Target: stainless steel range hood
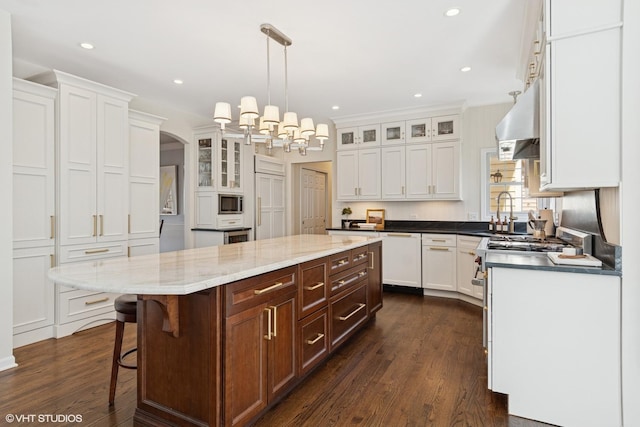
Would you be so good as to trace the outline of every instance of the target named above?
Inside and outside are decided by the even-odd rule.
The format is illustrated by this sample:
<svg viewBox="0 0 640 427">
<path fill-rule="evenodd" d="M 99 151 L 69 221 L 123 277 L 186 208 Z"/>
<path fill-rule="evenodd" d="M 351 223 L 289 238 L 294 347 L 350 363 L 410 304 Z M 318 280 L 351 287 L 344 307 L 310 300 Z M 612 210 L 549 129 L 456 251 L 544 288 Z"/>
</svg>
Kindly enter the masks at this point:
<svg viewBox="0 0 640 427">
<path fill-rule="evenodd" d="M 537 79 L 522 96 L 518 100 L 511 109 L 496 127 L 496 138 L 498 146 L 498 153 L 500 160 L 539 158 L 539 83 Z"/>
</svg>

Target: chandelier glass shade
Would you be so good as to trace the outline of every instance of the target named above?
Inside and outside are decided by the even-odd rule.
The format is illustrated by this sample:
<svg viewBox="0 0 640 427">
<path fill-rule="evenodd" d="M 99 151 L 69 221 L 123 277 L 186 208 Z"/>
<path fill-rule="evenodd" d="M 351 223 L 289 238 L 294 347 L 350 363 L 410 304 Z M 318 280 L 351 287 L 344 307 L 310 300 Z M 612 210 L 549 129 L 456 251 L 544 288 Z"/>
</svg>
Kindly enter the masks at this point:
<svg viewBox="0 0 640 427">
<path fill-rule="evenodd" d="M 263 139 L 269 154 L 274 146 L 281 146 L 285 152 L 290 152 L 292 147 L 298 148 L 301 155 L 305 155 L 310 144 L 310 138 L 314 136 L 318 143 L 318 149 L 323 150 L 325 141 L 329 138 L 327 124 L 322 123 L 314 127 L 313 118 L 303 118 L 299 123 L 297 113 L 290 111 L 288 105 L 288 81 L 287 46 L 292 45 L 292 40 L 270 24 L 261 24 L 260 29 L 267 37 L 267 104 L 264 108 L 262 117 L 260 114 L 256 98 L 252 96 L 242 96 L 240 103 L 240 112 L 237 125 L 244 131 L 246 145 Z M 271 39 L 284 46 L 285 72 L 285 111 L 281 121 L 279 107 L 271 103 L 270 84 L 270 60 L 269 43 Z M 225 125 L 232 122 L 231 105 L 226 102 L 216 102 L 213 120 L 220 124 L 221 130 L 225 131 Z M 265 137 L 259 138 L 251 138 L 254 130 Z M 258 126 L 256 130 L 256 118 Z"/>
</svg>

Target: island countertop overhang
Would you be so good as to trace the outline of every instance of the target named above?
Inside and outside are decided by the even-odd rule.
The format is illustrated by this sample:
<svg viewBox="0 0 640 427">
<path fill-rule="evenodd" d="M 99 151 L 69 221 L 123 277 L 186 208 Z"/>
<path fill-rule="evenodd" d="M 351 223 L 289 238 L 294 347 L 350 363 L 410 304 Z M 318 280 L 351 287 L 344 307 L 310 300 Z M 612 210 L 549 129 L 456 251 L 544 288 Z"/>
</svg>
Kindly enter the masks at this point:
<svg viewBox="0 0 640 427">
<path fill-rule="evenodd" d="M 296 235 L 271 239 L 252 241 L 220 246 L 192 249 L 126 258 L 117 258 L 57 266 L 49 270 L 48 277 L 56 283 L 78 289 L 113 293 L 159 295 L 186 295 L 261 274 L 381 241 L 381 237 L 312 235 Z"/>
</svg>

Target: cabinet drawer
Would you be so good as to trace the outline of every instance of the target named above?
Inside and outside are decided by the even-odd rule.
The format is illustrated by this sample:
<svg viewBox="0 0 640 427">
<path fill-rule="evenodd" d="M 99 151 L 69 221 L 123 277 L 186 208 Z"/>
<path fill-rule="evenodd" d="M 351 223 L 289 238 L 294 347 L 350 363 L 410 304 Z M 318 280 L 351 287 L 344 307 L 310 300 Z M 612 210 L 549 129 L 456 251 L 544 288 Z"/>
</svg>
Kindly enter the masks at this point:
<svg viewBox="0 0 640 427">
<path fill-rule="evenodd" d="M 265 303 L 273 298 L 296 290 L 296 283 L 297 265 L 279 270 L 253 277 L 229 284 L 224 287 L 226 310 L 226 316 L 234 314 L 263 303 Z"/>
<path fill-rule="evenodd" d="M 66 263 L 86 261 L 123 256 L 127 256 L 127 241 L 121 241 L 119 242 L 112 242 L 100 244 L 77 245 L 63 246 L 60 247 L 59 263 Z"/>
<path fill-rule="evenodd" d="M 219 215 L 217 218 L 217 228 L 223 229 L 226 228 L 234 228 L 243 227 L 243 215 Z"/>
<path fill-rule="evenodd" d="M 352 265 L 351 255 L 351 251 L 346 251 L 336 254 L 329 256 L 329 274 L 332 275 L 339 272 L 349 269 Z"/>
<path fill-rule="evenodd" d="M 456 247 L 456 235 L 446 234 L 422 234 L 422 246 L 435 246 Z"/>
<path fill-rule="evenodd" d="M 108 313 L 114 310 L 114 304 L 115 298 L 120 295 L 118 294 L 79 290 L 66 292 L 59 295 L 59 323 L 62 324 L 102 314 Z"/>
<path fill-rule="evenodd" d="M 347 339 L 357 326 L 366 321 L 367 317 L 367 309 L 366 305 L 367 291 L 367 283 L 365 282 L 359 286 L 337 298 L 331 301 L 329 310 L 331 322 L 330 328 L 331 344 L 331 349 L 333 349 Z"/>
<path fill-rule="evenodd" d="M 325 307 L 312 314 L 300 322 L 300 337 L 299 341 L 301 346 L 300 354 L 301 356 L 299 370 L 301 375 L 303 375 L 324 359 L 329 351 L 329 342 L 328 307 Z"/>
<path fill-rule="evenodd" d="M 327 286 L 328 278 L 328 267 L 329 259 L 327 257 L 300 264 L 299 269 L 298 299 L 299 303 L 298 318 L 300 319 L 315 310 L 321 307 L 326 306 L 328 298 Z"/>
<path fill-rule="evenodd" d="M 365 263 L 366 264 L 368 260 L 368 246 L 366 246 L 357 248 L 351 250 L 351 253 L 352 265 L 357 265 Z"/>
<path fill-rule="evenodd" d="M 367 264 L 362 264 L 347 271 L 331 276 L 330 281 L 330 292 L 331 296 L 335 295 L 363 280 L 367 280 L 368 276 L 368 268 Z"/>
</svg>

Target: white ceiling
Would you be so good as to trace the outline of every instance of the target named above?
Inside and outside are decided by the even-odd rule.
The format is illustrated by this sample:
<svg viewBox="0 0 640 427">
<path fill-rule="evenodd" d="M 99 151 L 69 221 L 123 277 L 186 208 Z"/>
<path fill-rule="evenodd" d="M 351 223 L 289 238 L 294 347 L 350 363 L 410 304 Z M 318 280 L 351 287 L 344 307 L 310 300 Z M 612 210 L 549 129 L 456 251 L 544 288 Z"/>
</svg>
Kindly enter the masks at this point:
<svg viewBox="0 0 640 427">
<path fill-rule="evenodd" d="M 290 37 L 294 42 L 288 49 L 289 107 L 301 117 L 310 116 L 318 122 L 330 117 L 466 102 L 469 106 L 512 101 L 508 91 L 521 88 L 522 82 L 515 78 L 521 39 L 521 29 L 526 0 L 401 0 L 393 2 L 362 0 L 250 0 L 236 1 L 194 0 L 0 0 L 0 8 L 12 13 L 14 76 L 25 78 L 42 70 L 54 68 L 131 92 L 143 98 L 211 118 L 216 100 L 237 104 L 242 95 L 256 95 L 260 106 L 266 103 L 267 84 L 266 37 L 259 29 L 261 23 L 270 23 Z M 282 46 L 271 41 L 271 99 L 284 110 L 284 59 Z M 462 10 L 458 17 L 446 18 L 443 12 L 454 5 Z M 80 42 L 90 42 L 96 46 L 90 51 L 79 48 Z M 459 68 L 469 65 L 473 71 L 462 73 Z M 177 77 L 185 82 L 180 86 L 172 83 Z M 414 98 L 414 93 L 423 93 L 422 98 Z M 339 105 L 341 110 L 333 111 L 332 105 Z"/>
</svg>

